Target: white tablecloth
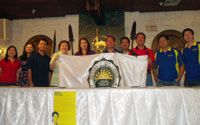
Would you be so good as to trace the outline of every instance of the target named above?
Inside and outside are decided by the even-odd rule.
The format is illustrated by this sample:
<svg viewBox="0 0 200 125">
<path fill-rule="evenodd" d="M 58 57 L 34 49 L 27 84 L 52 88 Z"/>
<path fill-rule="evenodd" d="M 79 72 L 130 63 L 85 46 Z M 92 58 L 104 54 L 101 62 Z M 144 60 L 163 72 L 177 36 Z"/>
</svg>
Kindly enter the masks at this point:
<svg viewBox="0 0 200 125">
<path fill-rule="evenodd" d="M 79 125 L 200 125 L 200 89 L 188 88 L 164 88 L 116 88 L 106 89 L 66 89 L 44 88 L 0 88 L 0 125 L 52 125 L 52 117 L 54 97 L 54 91 L 76 91 L 76 124 Z"/>
</svg>

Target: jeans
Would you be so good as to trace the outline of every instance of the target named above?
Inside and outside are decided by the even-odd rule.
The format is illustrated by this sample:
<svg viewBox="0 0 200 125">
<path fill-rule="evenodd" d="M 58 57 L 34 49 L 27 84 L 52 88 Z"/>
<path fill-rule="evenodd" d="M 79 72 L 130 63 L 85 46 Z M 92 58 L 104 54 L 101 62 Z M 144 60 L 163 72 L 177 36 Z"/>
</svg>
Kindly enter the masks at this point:
<svg viewBox="0 0 200 125">
<path fill-rule="evenodd" d="M 161 81 L 157 82 L 157 86 L 180 86 L 180 82 L 172 81 L 167 81 L 159 80 Z"/>
<path fill-rule="evenodd" d="M 152 78 L 151 73 L 149 74 L 147 74 L 146 85 L 147 86 L 153 86 Z"/>
<path fill-rule="evenodd" d="M 184 86 L 190 87 L 193 86 L 200 86 L 200 80 L 186 80 L 184 84 Z"/>
</svg>

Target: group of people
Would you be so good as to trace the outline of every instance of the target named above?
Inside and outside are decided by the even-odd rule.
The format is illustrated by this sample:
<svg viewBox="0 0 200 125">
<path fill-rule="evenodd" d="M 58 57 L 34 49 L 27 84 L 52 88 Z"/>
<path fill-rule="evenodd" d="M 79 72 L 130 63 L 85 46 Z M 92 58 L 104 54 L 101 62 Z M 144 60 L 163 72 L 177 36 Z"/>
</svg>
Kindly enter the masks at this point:
<svg viewBox="0 0 200 125">
<path fill-rule="evenodd" d="M 123 37 L 120 39 L 120 43 L 122 51 L 117 50 L 115 47 L 115 38 L 112 36 L 108 36 L 106 39 L 106 50 L 104 50 L 104 53 L 121 53 L 130 55 L 137 56 L 147 55 L 148 65 L 147 73 L 146 86 L 153 86 L 152 77 L 152 72 L 157 86 L 180 86 L 180 81 L 185 71 L 186 72 L 184 86 L 200 86 L 200 42 L 194 41 L 194 32 L 191 28 L 186 28 L 182 33 L 183 38 L 187 42 L 185 46 L 181 52 L 175 48 L 171 48 L 169 45 L 169 37 L 163 34 L 158 37 L 159 45 L 159 50 L 154 53 L 153 51 L 145 46 L 146 35 L 144 33 L 140 32 L 136 34 L 136 41 L 137 45 L 134 49 L 129 49 L 130 41 L 128 37 Z M 12 45 L 8 47 L 6 53 L 5 58 L 0 61 L 0 86 L 29 86 L 44 87 L 53 86 L 55 87 L 59 85 L 58 65 L 59 61 L 58 60 L 60 55 L 68 55 L 68 51 L 70 50 L 70 44 L 68 41 L 64 40 L 59 43 L 58 48 L 59 52 L 53 54 L 51 59 L 46 53 L 48 45 L 48 41 L 45 39 L 40 39 L 38 46 L 38 52 L 35 52 L 35 48 L 32 43 L 28 43 L 24 46 L 23 53 L 19 58 L 16 47 Z M 80 38 L 78 46 L 78 52 L 75 53 L 76 56 L 80 56 L 96 54 L 91 49 L 90 44 L 87 38 Z"/>
</svg>

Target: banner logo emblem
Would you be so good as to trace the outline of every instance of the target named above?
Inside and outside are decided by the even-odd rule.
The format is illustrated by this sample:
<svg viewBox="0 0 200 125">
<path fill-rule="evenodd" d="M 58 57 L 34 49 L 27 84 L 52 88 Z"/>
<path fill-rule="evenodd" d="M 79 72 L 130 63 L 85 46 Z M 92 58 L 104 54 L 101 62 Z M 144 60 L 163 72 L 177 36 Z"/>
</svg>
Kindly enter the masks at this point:
<svg viewBox="0 0 200 125">
<path fill-rule="evenodd" d="M 93 65 L 89 70 L 89 73 L 88 82 L 91 88 L 100 87 L 118 87 L 120 82 L 121 77 L 120 75 L 118 66 L 116 66 L 112 60 L 107 60 L 104 58 L 103 58 L 99 61 L 95 61 Z"/>
</svg>

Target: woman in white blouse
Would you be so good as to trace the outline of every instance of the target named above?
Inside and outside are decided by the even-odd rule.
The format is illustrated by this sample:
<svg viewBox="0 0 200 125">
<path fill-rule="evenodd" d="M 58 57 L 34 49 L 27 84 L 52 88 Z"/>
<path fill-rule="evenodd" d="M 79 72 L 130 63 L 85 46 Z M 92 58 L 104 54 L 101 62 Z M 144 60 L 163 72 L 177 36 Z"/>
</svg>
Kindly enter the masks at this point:
<svg viewBox="0 0 200 125">
<path fill-rule="evenodd" d="M 59 79 L 58 68 L 59 70 L 58 66 L 58 62 L 59 63 L 58 59 L 61 54 L 66 55 L 68 55 L 68 51 L 70 50 L 70 43 L 68 41 L 64 40 L 60 42 L 58 46 L 59 52 L 53 54 L 53 55 L 50 62 L 50 69 L 53 70 L 53 73 L 51 81 L 51 86 L 57 87 L 59 84 Z"/>
</svg>

